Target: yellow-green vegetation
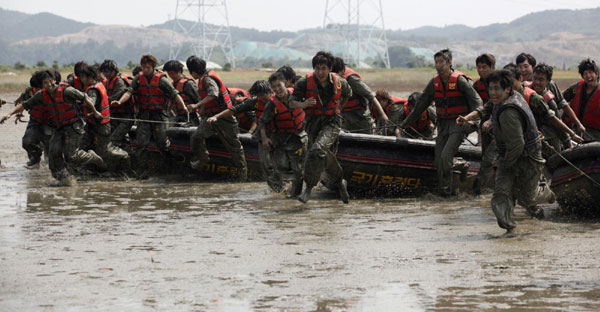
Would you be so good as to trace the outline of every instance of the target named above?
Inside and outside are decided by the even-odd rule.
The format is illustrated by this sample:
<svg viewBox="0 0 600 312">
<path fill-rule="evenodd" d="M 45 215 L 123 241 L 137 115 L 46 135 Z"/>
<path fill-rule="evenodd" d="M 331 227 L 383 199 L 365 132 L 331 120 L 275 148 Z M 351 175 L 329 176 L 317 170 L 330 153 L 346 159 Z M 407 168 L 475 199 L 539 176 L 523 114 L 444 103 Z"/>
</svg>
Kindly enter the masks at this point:
<svg viewBox="0 0 600 312">
<path fill-rule="evenodd" d="M 373 90 L 383 88 L 393 91 L 401 92 L 408 91 L 420 91 L 435 74 L 435 69 L 428 67 L 426 68 L 411 68 L 378 69 L 358 70 L 363 79 Z M 219 75 L 228 86 L 234 87 L 249 88 L 254 81 L 262 79 L 267 79 L 274 70 L 250 68 L 236 68 L 229 71 L 218 71 Z M 4 68 L 0 73 L 0 93 L 9 93 L 22 92 L 29 84 L 29 80 L 32 73 L 40 68 L 35 67 L 18 70 Z M 560 71 L 554 71 L 554 78 L 562 88 L 581 78 L 577 70 Z M 459 69 L 475 80 L 478 76 L 475 69 Z M 61 67 L 60 70 L 63 80 L 73 69 L 69 67 Z M 312 69 L 306 68 L 304 69 L 297 69 L 298 75 L 303 75 Z M 126 67 L 122 71 L 131 75 L 131 70 Z"/>
</svg>

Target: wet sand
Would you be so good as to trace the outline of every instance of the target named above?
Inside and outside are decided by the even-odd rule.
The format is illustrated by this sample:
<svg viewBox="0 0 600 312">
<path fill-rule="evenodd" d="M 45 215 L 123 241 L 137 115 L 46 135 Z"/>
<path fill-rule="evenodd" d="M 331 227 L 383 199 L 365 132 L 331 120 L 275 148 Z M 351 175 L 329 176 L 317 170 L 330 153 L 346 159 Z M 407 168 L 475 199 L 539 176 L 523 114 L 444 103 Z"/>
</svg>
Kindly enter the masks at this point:
<svg viewBox="0 0 600 312">
<path fill-rule="evenodd" d="M 517 207 L 518 236 L 504 239 L 490 208 L 490 196 L 474 197 L 466 195 L 448 200 L 431 195 L 414 199 L 360 199 L 345 205 L 321 191 L 307 205 L 268 192 L 265 183 L 190 183 L 173 177 L 136 181 L 81 181 L 74 187 L 56 187 L 47 167 L 33 171 L 22 169 L 27 157 L 19 144 L 26 124 L 1 124 L 0 153 L 3 167 L 0 171 L 0 311 L 62 311 L 73 310 L 116 311 L 386 311 L 530 309 L 536 311 L 558 310 L 597 311 L 600 307 L 600 252 L 597 247 L 600 230 L 598 220 L 573 219 L 562 215 L 556 205 L 546 205 L 547 220 L 529 219 L 521 207 Z M 1 109 L 2 116 L 11 108 L 6 106 Z"/>
</svg>

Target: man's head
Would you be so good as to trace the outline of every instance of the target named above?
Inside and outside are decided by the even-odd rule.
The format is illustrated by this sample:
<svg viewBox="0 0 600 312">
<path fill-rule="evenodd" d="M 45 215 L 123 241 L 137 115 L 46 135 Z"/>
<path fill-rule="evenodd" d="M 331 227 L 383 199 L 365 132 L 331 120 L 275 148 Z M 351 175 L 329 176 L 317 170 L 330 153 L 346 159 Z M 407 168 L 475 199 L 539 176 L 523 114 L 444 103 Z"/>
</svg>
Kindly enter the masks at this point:
<svg viewBox="0 0 600 312">
<path fill-rule="evenodd" d="M 444 49 L 439 51 L 434 54 L 435 67 L 438 74 L 443 75 L 449 75 L 452 68 L 452 54 L 450 50 L 448 49 Z"/>
<path fill-rule="evenodd" d="M 279 98 L 283 98 L 287 95 L 286 84 L 285 86 L 286 81 L 285 78 L 282 73 L 278 72 L 274 72 L 276 73 L 271 74 L 268 80 L 270 87 L 275 93 Z"/>
<path fill-rule="evenodd" d="M 97 78 L 97 74 L 95 70 L 90 66 L 85 66 L 81 68 L 80 69 L 79 74 L 78 76 L 83 84 L 85 87 L 95 84 Z"/>
<path fill-rule="evenodd" d="M 150 54 L 147 54 L 142 56 L 140 60 L 140 64 L 142 69 L 143 75 L 149 76 L 153 74 L 154 74 L 154 70 L 158 62 L 156 58 Z"/>
<path fill-rule="evenodd" d="M 196 79 L 200 78 L 202 76 L 206 73 L 206 62 L 202 59 L 194 55 L 191 55 L 186 61 L 186 65 L 191 75 Z"/>
<path fill-rule="evenodd" d="M 42 70 L 44 71 L 39 71 L 35 73 L 34 74 L 34 80 L 41 82 L 42 88 L 43 88 L 47 91 L 53 93 L 56 89 L 57 84 L 56 83 L 54 79 L 53 72 L 52 72 L 48 70 Z"/>
<path fill-rule="evenodd" d="M 35 72 L 31 77 L 29 82 L 32 89 L 34 93 L 42 89 L 42 83 L 39 77 L 39 71 L 37 72 Z"/>
<path fill-rule="evenodd" d="M 384 107 L 388 105 L 391 99 L 391 97 L 387 90 L 385 89 L 379 89 L 378 91 L 377 89 L 375 96 L 378 102 Z"/>
<path fill-rule="evenodd" d="M 530 54 L 526 53 L 522 53 L 517 56 L 516 60 L 516 64 L 517 64 L 522 76 L 522 81 L 531 81 L 533 77 L 533 69 L 536 65 L 537 62 L 535 58 Z"/>
<path fill-rule="evenodd" d="M 133 77 L 137 76 L 141 71 L 142 73 L 142 69 L 141 66 L 136 66 L 132 71 L 132 73 Z"/>
<path fill-rule="evenodd" d="M 334 57 L 334 61 L 333 62 L 331 71 L 340 74 L 338 75 L 342 75 L 344 72 L 346 68 L 346 65 L 342 57 Z"/>
<path fill-rule="evenodd" d="M 294 85 L 298 79 L 298 77 L 296 73 L 292 67 L 288 65 L 285 65 L 281 67 L 276 71 L 282 73 L 286 80 L 286 87 L 294 87 Z"/>
<path fill-rule="evenodd" d="M 110 59 L 106 59 L 100 66 L 100 70 L 106 78 L 110 80 L 114 78 L 119 71 L 119 70 L 115 61 Z"/>
<path fill-rule="evenodd" d="M 513 89 L 520 89 L 521 81 L 521 73 L 517 65 L 513 63 L 509 63 L 503 67 L 503 71 L 504 70 L 511 74 L 511 78 L 513 79 L 512 83 Z"/>
<path fill-rule="evenodd" d="M 414 108 L 419 101 L 420 98 L 422 94 L 421 92 L 413 92 L 409 97 L 407 102 L 409 107 L 411 110 L 414 109 Z"/>
<path fill-rule="evenodd" d="M 312 58 L 312 65 L 314 70 L 314 74 L 319 82 L 325 83 L 327 80 L 333 64 L 334 58 L 332 54 L 328 52 L 320 51 Z"/>
<path fill-rule="evenodd" d="M 75 76 L 79 77 L 79 73 L 81 68 L 89 65 L 86 62 L 82 61 L 78 62 L 74 65 L 74 72 Z"/>
<path fill-rule="evenodd" d="M 179 80 L 182 76 L 184 67 L 183 64 L 176 60 L 171 60 L 164 64 L 163 69 L 172 80 L 175 81 Z"/>
<path fill-rule="evenodd" d="M 505 70 L 496 71 L 492 72 L 488 77 L 490 98 L 493 104 L 495 105 L 500 103 L 510 96 L 513 89 L 514 73 L 508 70 L 504 69 Z"/>
<path fill-rule="evenodd" d="M 551 81 L 553 73 L 553 67 L 543 63 L 539 63 L 541 64 L 536 65 L 533 71 L 533 79 L 532 88 L 539 94 L 543 94 L 543 92 L 546 88 L 549 82 Z"/>
<path fill-rule="evenodd" d="M 61 75 L 59 71 L 55 69 L 51 70 L 53 74 L 56 85 L 57 83 L 58 85 L 61 81 Z"/>
<path fill-rule="evenodd" d="M 595 62 L 595 61 L 588 58 L 589 59 L 582 60 L 578 66 L 578 70 L 581 76 L 584 80 L 587 85 L 591 85 L 594 86 L 598 83 L 598 79 L 599 75 L 598 67 Z"/>
<path fill-rule="evenodd" d="M 480 77 L 480 78 L 486 80 L 489 75 L 489 74 L 495 70 L 495 57 L 491 54 L 485 53 L 483 54 L 482 54 L 476 58 L 476 63 L 477 71 Z"/>
<path fill-rule="evenodd" d="M 268 102 L 273 93 L 273 91 L 270 86 L 269 84 L 270 83 L 265 80 L 258 80 L 253 83 L 253 84 L 248 91 L 249 92 L 251 96 L 256 96 L 261 102 L 266 103 Z"/>
</svg>

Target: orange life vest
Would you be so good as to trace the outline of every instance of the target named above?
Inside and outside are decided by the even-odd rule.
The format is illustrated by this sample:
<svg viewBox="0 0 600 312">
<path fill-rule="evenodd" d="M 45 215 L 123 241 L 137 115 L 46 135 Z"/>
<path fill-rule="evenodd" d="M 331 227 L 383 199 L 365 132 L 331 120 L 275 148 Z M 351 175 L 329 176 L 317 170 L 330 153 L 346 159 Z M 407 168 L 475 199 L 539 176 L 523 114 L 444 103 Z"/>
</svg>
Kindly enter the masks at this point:
<svg viewBox="0 0 600 312">
<path fill-rule="evenodd" d="M 107 92 L 105 88 L 103 83 L 99 82 L 89 86 L 85 90 L 87 94 L 87 90 L 93 89 L 97 90 L 101 98 L 101 103 L 100 108 L 96 109 L 102 114 L 102 119 L 100 120 L 100 124 L 105 124 L 110 122 L 110 109 Z M 87 121 L 92 124 L 96 122 L 96 118 L 92 114 L 92 116 L 87 117 Z M 90 113 L 87 108 L 84 108 L 84 113 L 86 116 Z"/>
<path fill-rule="evenodd" d="M 314 98 L 318 102 L 314 105 L 306 108 L 306 114 L 309 116 L 318 116 L 323 115 L 332 116 L 340 113 L 339 105 L 340 105 L 342 89 L 342 85 L 337 74 L 331 72 L 331 76 L 333 80 L 333 85 L 334 93 L 330 101 L 324 107 L 321 101 L 318 92 L 317 79 L 312 72 L 306 75 L 307 85 L 305 95 L 305 99 Z"/>
<path fill-rule="evenodd" d="M 576 116 L 580 119 L 582 124 L 586 127 L 589 127 L 600 131 L 600 85 L 596 87 L 592 94 L 589 98 L 585 107 L 585 111 L 581 112 L 582 96 L 583 92 L 587 92 L 584 88 L 585 83 L 583 79 L 578 82 L 575 92 L 575 96 L 571 102 L 571 106 Z"/>
<path fill-rule="evenodd" d="M 434 85 L 435 93 L 434 98 L 437 116 L 442 119 L 454 119 L 461 115 L 469 114 L 469 108 L 467 105 L 467 100 L 464 94 L 458 90 L 458 78 L 461 76 L 469 77 L 457 70 L 454 70 L 449 78 L 445 88 L 438 73 L 434 78 Z"/>
<path fill-rule="evenodd" d="M 109 97 L 114 95 L 114 90 L 117 79 L 122 79 L 125 83 L 127 87 L 129 87 L 133 78 L 128 76 L 121 73 L 119 73 L 109 81 L 104 82 L 106 88 L 107 94 Z M 135 111 L 134 100 L 133 95 L 128 101 L 119 106 L 110 107 L 111 114 L 121 114 L 133 112 Z"/>
<path fill-rule="evenodd" d="M 246 99 L 250 97 L 250 95 L 248 91 L 244 89 L 240 88 L 228 88 L 230 96 L 237 97 L 245 98 Z"/>
<path fill-rule="evenodd" d="M 353 95 L 350 97 L 345 105 L 342 110 L 345 112 L 348 112 L 365 108 L 367 104 L 367 100 L 364 98 L 353 92 Z M 343 78 L 348 79 L 348 77 L 352 76 L 352 75 L 356 76 L 360 79 L 362 79 L 360 75 L 358 73 L 347 67 L 346 66 L 345 71 L 342 75 Z"/>
<path fill-rule="evenodd" d="M 195 81 L 191 78 L 186 76 L 184 76 L 176 82 L 174 80 L 173 84 L 176 90 L 177 90 L 185 105 L 191 104 L 195 104 L 192 98 L 184 93 L 184 87 L 187 82 L 190 81 L 194 82 Z M 177 114 L 180 115 L 187 115 L 186 111 L 182 108 L 177 105 L 175 109 Z M 196 109 L 189 111 L 191 113 L 196 112 L 200 109 L 196 107 Z"/>
<path fill-rule="evenodd" d="M 47 105 L 50 116 L 53 120 L 54 127 L 58 128 L 69 125 L 73 124 L 81 119 L 80 118 L 76 104 L 72 102 L 66 102 L 64 98 L 64 90 L 68 87 L 64 84 L 59 84 L 56 91 L 54 100 L 50 95 L 45 89 L 42 90 L 42 94 Z"/>
<path fill-rule="evenodd" d="M 145 76 L 140 71 L 139 76 L 137 93 L 138 93 L 137 99 L 140 103 L 141 109 L 146 110 L 167 110 L 168 106 L 168 98 L 160 88 L 159 84 L 160 80 L 164 73 L 160 72 L 155 72 L 149 83 Z"/>
<path fill-rule="evenodd" d="M 78 90 L 83 91 L 84 91 L 84 87 L 80 79 L 75 75 L 72 76 L 73 82 L 72 88 L 73 87 Z"/>
<path fill-rule="evenodd" d="M 207 116 L 212 116 L 222 111 L 231 107 L 232 103 L 230 95 L 225 85 L 215 72 L 211 70 L 206 74 L 200 78 L 198 82 L 199 92 L 200 97 L 204 98 L 208 96 L 208 92 L 205 88 L 204 83 L 204 79 L 208 76 L 215 80 L 217 82 L 219 89 L 219 94 L 217 99 L 204 104 L 204 109 Z"/>
<path fill-rule="evenodd" d="M 285 133 L 294 133 L 302 129 L 305 115 L 305 111 L 301 108 L 291 109 L 278 99 L 276 95 L 271 96 L 271 101 L 275 104 L 276 112 L 274 120 L 275 126 L 274 132 Z"/>
</svg>

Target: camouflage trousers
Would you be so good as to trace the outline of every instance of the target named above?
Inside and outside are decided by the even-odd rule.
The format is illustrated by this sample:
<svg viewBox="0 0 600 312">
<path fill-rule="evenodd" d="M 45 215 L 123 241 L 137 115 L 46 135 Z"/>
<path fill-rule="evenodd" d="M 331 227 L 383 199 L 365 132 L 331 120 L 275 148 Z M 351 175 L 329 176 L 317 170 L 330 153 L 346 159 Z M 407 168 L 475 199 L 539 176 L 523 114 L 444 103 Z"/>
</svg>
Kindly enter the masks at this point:
<svg viewBox="0 0 600 312">
<path fill-rule="evenodd" d="M 85 133 L 82 139 L 82 143 L 81 147 L 85 150 L 94 150 L 103 160 L 110 170 L 122 169 L 128 171 L 131 169 L 131 164 L 129 154 L 124 150 L 112 143 L 110 139 L 111 127 L 110 123 L 104 124 L 92 124 L 88 123 L 85 127 Z"/>
<path fill-rule="evenodd" d="M 293 175 L 292 180 L 292 184 L 296 186 L 295 192 L 299 192 L 291 196 L 297 196 L 301 192 L 303 163 L 306 149 L 306 137 L 300 137 L 294 134 L 271 134 L 273 145 L 270 151 L 266 151 L 260 142 L 258 146 L 258 150 L 261 161 L 261 167 L 267 183 L 271 189 L 276 192 L 282 192 L 284 184 L 280 171 L 292 171 Z"/>
<path fill-rule="evenodd" d="M 86 152 L 80 148 L 82 139 L 84 132 L 84 127 L 83 122 L 79 121 L 74 124 L 55 129 L 49 142 L 49 167 L 52 173 L 53 177 L 59 180 L 69 177 L 65 162 L 75 165 L 80 165 L 97 164 L 102 163 L 102 159 L 97 156 L 97 155 Z"/>
<path fill-rule="evenodd" d="M 28 122 L 26 130 L 22 139 L 22 147 L 26 150 L 29 160 L 29 164 L 36 164 L 41 161 L 42 153 L 45 152 L 48 156 L 49 148 L 49 142 L 52 134 L 52 130 L 49 126 L 35 122 L 31 120 Z"/>
<path fill-rule="evenodd" d="M 307 188 L 311 188 L 318 184 L 321 178 L 321 174 L 325 173 L 329 181 L 340 183 L 343 178 L 343 171 L 335 156 L 335 150 L 342 124 L 341 116 L 336 115 L 334 116 L 312 116 L 306 124 L 306 128 L 308 136 L 308 152 L 305 160 L 304 171 L 304 178 Z"/>
<path fill-rule="evenodd" d="M 438 187 L 440 195 L 451 195 L 454 193 L 453 178 L 453 169 L 464 167 L 467 163 L 461 159 L 455 159 L 455 156 L 466 135 L 466 131 L 461 127 L 456 125 L 455 119 L 440 119 L 438 123 L 438 136 L 436 137 L 435 152 L 435 161 L 438 179 Z"/>
<path fill-rule="evenodd" d="M 231 156 L 233 165 L 238 168 L 240 175 L 245 175 L 247 171 L 247 164 L 243 148 L 238 136 L 239 131 L 237 121 L 234 117 L 229 117 L 225 118 L 219 118 L 214 124 L 207 124 L 207 118 L 202 118 L 199 125 L 196 130 L 191 136 L 190 141 L 192 156 L 190 161 L 199 161 L 203 163 L 209 161 L 209 153 L 206 146 L 206 139 L 216 134 L 224 146 Z"/>
<path fill-rule="evenodd" d="M 477 175 L 473 184 L 473 189 L 475 193 L 480 194 L 485 188 L 489 186 L 492 177 L 494 164 L 498 157 L 498 151 L 495 140 L 493 136 L 490 132 L 482 132 L 481 136 L 482 142 L 482 159 L 480 165 L 480 169 Z"/>
<path fill-rule="evenodd" d="M 540 185 L 541 172 L 544 164 L 536 161 L 528 157 L 523 156 L 518 159 L 516 163 L 508 168 L 505 167 L 500 164 L 496 172 L 496 176 L 493 196 L 491 200 L 492 209 L 497 219 L 498 224 L 501 228 L 509 230 L 515 228 L 516 224 L 513 219 L 513 212 L 516 200 L 522 206 L 526 207 L 528 211 L 535 207 L 538 203 L 547 202 L 552 196 L 552 192 L 547 185 Z"/>
<path fill-rule="evenodd" d="M 110 124 L 111 131 L 109 139 L 114 144 L 119 147 L 129 149 L 128 134 L 132 127 L 134 123 L 133 121 L 128 121 L 111 119 Z M 121 118 L 132 119 L 134 118 L 133 114 L 118 114 L 113 117 Z"/>
<path fill-rule="evenodd" d="M 342 129 L 350 132 L 355 133 L 372 134 L 375 123 L 368 110 L 364 109 L 358 109 L 352 111 L 342 112 L 342 116 L 343 120 Z"/>
</svg>

